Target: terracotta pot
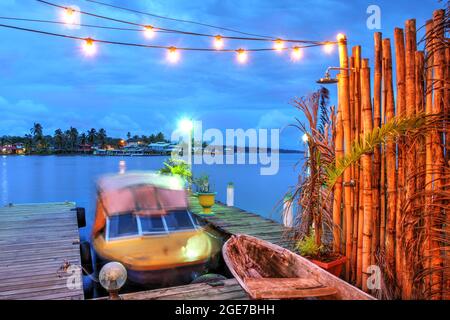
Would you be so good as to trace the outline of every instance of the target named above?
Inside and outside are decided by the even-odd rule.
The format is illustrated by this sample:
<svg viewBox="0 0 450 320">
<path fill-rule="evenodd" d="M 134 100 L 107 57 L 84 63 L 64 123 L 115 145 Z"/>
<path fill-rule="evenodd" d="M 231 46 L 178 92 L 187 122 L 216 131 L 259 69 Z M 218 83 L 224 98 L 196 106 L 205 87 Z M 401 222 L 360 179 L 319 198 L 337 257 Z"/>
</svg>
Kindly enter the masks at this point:
<svg viewBox="0 0 450 320">
<path fill-rule="evenodd" d="M 329 262 L 324 262 L 317 260 L 311 259 L 311 263 L 312 262 L 320 267 L 325 270 L 338 277 L 339 277 L 342 271 L 343 266 L 347 260 L 345 256 Z"/>
<path fill-rule="evenodd" d="M 216 193 L 199 193 L 197 194 L 198 196 L 199 202 L 203 209 L 203 214 L 213 214 L 211 209 L 212 207 L 215 203 L 215 197 Z"/>
</svg>

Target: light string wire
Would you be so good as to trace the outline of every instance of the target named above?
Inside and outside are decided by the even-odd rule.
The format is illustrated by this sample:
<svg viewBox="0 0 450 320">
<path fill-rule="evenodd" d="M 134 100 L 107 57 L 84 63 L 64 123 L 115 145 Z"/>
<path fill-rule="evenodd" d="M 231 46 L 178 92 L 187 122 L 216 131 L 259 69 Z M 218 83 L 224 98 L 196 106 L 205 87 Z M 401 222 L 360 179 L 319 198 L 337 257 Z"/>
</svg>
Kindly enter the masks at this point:
<svg viewBox="0 0 450 320">
<path fill-rule="evenodd" d="M 173 18 L 155 14 L 147 12 L 144 12 L 133 9 L 123 7 L 102 2 L 98 1 L 90 0 L 85 0 L 85 1 L 97 4 L 103 6 L 117 9 L 130 12 L 148 16 L 156 18 L 185 23 L 197 25 L 216 29 L 245 35 L 254 37 L 270 39 L 271 41 L 276 39 L 271 36 L 261 35 L 250 33 L 245 32 L 229 28 L 217 26 L 190 20 Z"/>
<path fill-rule="evenodd" d="M 12 25 L 0 24 L 0 27 L 24 31 L 52 36 L 71 39 L 83 41 L 89 40 L 93 42 L 100 43 L 118 45 L 140 47 L 146 48 L 163 49 L 174 49 L 184 51 L 198 51 L 221 52 L 235 52 L 241 50 L 247 52 L 275 51 L 277 49 L 271 48 L 241 49 L 237 50 L 233 49 L 222 49 L 204 48 L 182 47 L 165 46 L 134 43 L 115 41 L 96 39 L 86 38 L 75 36 L 51 32 L 15 26 Z M 293 48 L 305 48 L 321 46 L 320 44 L 312 44 L 308 45 L 297 46 Z M 285 47 L 280 50 L 294 49 L 289 47 Z"/>
<path fill-rule="evenodd" d="M 115 22 L 137 26 L 144 28 L 148 27 L 148 25 L 133 22 L 109 17 L 64 6 L 47 1 L 43 0 L 35 0 L 38 2 L 62 9 L 68 10 L 72 10 L 81 14 Z M 319 45 L 336 44 L 336 41 L 318 41 L 304 40 L 282 39 L 277 39 L 271 38 L 272 39 L 262 38 L 236 37 L 229 36 L 220 36 L 221 38 L 226 39 L 236 40 L 257 41 L 266 41 L 275 42 L 281 40 L 284 42 L 295 43 L 301 43 Z M 180 30 L 163 28 L 155 27 L 155 28 L 163 31 L 194 36 L 209 37 L 213 38 L 218 36 L 216 35 L 201 33 L 184 31 Z"/>
</svg>

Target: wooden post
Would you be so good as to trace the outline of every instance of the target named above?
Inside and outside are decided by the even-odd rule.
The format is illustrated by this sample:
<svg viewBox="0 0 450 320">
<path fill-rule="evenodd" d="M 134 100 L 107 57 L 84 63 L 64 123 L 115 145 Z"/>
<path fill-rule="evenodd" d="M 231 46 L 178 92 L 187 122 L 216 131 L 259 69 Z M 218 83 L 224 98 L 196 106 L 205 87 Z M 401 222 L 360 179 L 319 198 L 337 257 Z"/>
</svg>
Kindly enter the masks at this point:
<svg viewBox="0 0 450 320">
<path fill-rule="evenodd" d="M 388 142 L 386 145 L 386 166 L 387 188 L 387 205 L 386 209 L 387 219 L 386 255 L 386 263 L 390 274 L 395 273 L 395 246 L 396 224 L 396 202 L 397 200 L 396 185 L 397 174 L 396 169 L 396 147 L 394 142 Z M 390 39 L 383 39 L 382 43 L 383 63 L 383 100 L 384 108 L 386 111 L 386 123 L 395 117 L 392 75 L 392 61 Z"/>
<path fill-rule="evenodd" d="M 403 225 L 403 232 L 402 251 L 403 255 L 402 260 L 403 277 L 402 282 L 402 299 L 412 299 L 413 279 L 412 280 L 413 273 L 412 266 L 409 259 L 411 255 L 407 250 L 414 237 L 412 209 L 413 205 L 412 201 L 412 197 L 415 192 L 416 178 L 415 179 L 416 154 L 412 139 L 406 136 L 405 165 L 405 202 L 404 207 L 405 217 L 402 221 Z M 411 116 L 415 114 L 416 108 L 416 102 L 415 98 L 416 94 L 415 67 L 416 35 L 416 24 L 415 19 L 406 20 L 405 29 L 405 44 L 406 88 L 406 115 Z"/>
<path fill-rule="evenodd" d="M 373 165 L 372 187 L 373 205 L 373 215 L 374 213 L 373 221 L 374 223 L 373 228 L 374 232 L 373 235 L 372 252 L 376 253 L 384 241 L 380 241 L 382 236 L 384 240 L 384 223 L 381 229 L 380 202 L 380 181 L 381 159 L 381 150 L 380 145 L 374 148 Z M 382 36 L 381 32 L 376 32 L 374 35 L 375 59 L 374 66 L 374 92 L 373 121 L 374 119 L 373 127 L 380 127 L 381 123 L 381 91 L 382 69 Z M 375 264 L 374 260 L 371 264 Z"/>
<path fill-rule="evenodd" d="M 432 206 L 431 208 L 432 198 L 431 193 L 433 189 L 433 164 L 432 141 L 432 137 L 429 133 L 426 137 L 426 160 L 425 189 L 426 193 L 425 202 L 425 208 L 424 227 L 425 231 L 424 258 L 424 270 L 430 270 L 431 266 L 431 248 L 435 242 L 432 238 Z M 426 99 L 425 108 L 426 114 L 433 114 L 433 57 L 432 44 L 433 20 L 428 20 L 426 24 L 426 51 L 427 55 L 426 62 Z M 431 292 L 431 276 L 424 276 L 424 285 L 425 293 L 428 297 Z"/>
<path fill-rule="evenodd" d="M 338 40 L 340 66 L 341 70 L 339 79 L 340 91 L 341 89 L 340 96 L 341 99 L 340 104 L 342 115 L 342 121 L 344 137 L 344 150 L 345 154 L 349 154 L 351 151 L 351 129 L 350 118 L 349 75 L 349 65 L 347 47 L 347 39 L 343 34 Z M 345 241 L 346 247 L 345 254 L 347 259 L 346 264 L 346 279 L 349 279 L 352 241 L 352 205 L 351 201 L 352 197 L 352 183 L 351 171 L 348 167 L 344 172 L 343 187 L 344 185 L 344 206 L 345 228 Z"/>
<path fill-rule="evenodd" d="M 445 52 L 443 47 L 444 39 L 444 29 L 443 24 L 445 11 L 443 10 L 436 10 L 433 14 L 433 66 L 434 98 L 433 113 L 440 113 L 444 111 L 443 103 Z M 435 192 L 441 189 L 444 184 L 441 171 L 445 164 L 442 145 L 442 134 L 434 129 L 432 136 L 432 148 L 434 168 L 434 182 L 433 187 Z M 437 241 L 432 243 L 432 253 L 431 266 L 436 271 L 432 273 L 431 285 L 431 289 L 433 293 L 433 299 L 441 299 L 443 286 L 443 275 L 440 269 L 444 266 L 439 248 L 441 244 Z M 433 209 L 432 226 L 435 238 L 440 238 L 437 234 L 442 227 L 442 214 L 440 209 Z M 439 207 L 439 203 L 435 203 L 433 207 Z"/>
<path fill-rule="evenodd" d="M 361 159 L 363 170 L 363 186 L 364 220 L 363 233 L 362 270 L 363 274 L 362 279 L 362 287 L 364 291 L 368 291 L 368 269 L 374 260 L 373 257 L 372 247 L 373 219 L 372 192 L 372 154 L 364 154 Z M 370 80 L 370 70 L 368 64 L 368 59 L 362 59 L 361 78 L 361 91 L 362 113 L 363 133 L 367 134 L 372 132 L 373 126 Z"/>
<path fill-rule="evenodd" d="M 341 248 L 341 225 L 342 227 L 341 218 L 342 190 L 342 177 L 339 177 L 334 187 L 333 210 L 333 247 L 334 251 L 338 253 L 342 253 Z M 335 150 L 336 164 L 342 158 L 344 153 L 343 146 L 343 134 L 342 121 L 341 108 L 338 108 L 336 118 Z M 340 91 L 338 87 L 338 97 L 340 93 Z"/>
<path fill-rule="evenodd" d="M 404 185 L 405 171 L 404 158 L 405 154 L 404 139 L 403 137 L 399 139 L 398 148 L 398 179 L 395 221 L 396 221 L 393 242 L 394 240 L 395 252 L 395 264 L 393 260 L 389 266 L 396 268 L 391 270 L 393 276 L 396 281 L 398 286 L 400 286 L 402 278 L 400 275 L 402 274 L 402 245 L 401 247 L 402 227 L 403 207 L 405 196 Z M 406 78 L 405 53 L 404 34 L 402 28 L 395 28 L 394 33 L 396 62 L 397 108 L 397 117 L 403 117 L 406 113 L 406 88 L 405 84 Z"/>
<path fill-rule="evenodd" d="M 359 134 L 358 127 L 359 123 L 358 122 L 356 109 L 355 104 L 355 92 L 360 90 L 356 86 L 359 85 L 359 78 L 357 78 L 357 74 L 355 71 L 355 48 L 352 48 L 353 55 L 350 59 L 350 66 L 351 70 L 350 75 L 350 110 L 352 131 L 351 132 L 351 138 L 353 142 Z M 355 188 L 352 194 L 353 214 L 352 246 L 351 258 L 350 265 L 350 283 L 356 283 L 357 256 L 358 227 L 358 212 L 356 209 L 358 206 L 358 193 L 359 188 Z M 359 173 L 359 165 L 352 165 L 351 168 L 352 178 L 353 176 L 355 181 L 359 181 L 357 177 Z"/>
</svg>

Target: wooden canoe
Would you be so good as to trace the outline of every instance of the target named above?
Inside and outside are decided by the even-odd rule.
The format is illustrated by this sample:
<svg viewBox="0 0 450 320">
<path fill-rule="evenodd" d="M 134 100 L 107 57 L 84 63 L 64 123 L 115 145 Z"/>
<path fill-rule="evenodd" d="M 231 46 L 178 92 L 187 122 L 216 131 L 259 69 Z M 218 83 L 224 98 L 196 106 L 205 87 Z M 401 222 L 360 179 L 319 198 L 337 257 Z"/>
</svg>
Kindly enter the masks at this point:
<svg viewBox="0 0 450 320">
<path fill-rule="evenodd" d="M 359 300 L 373 300 L 373 297 L 315 265 L 307 259 L 277 245 L 246 235 L 233 235 L 223 246 L 223 257 L 229 269 L 242 287 L 252 299 L 306 299 Z"/>
</svg>

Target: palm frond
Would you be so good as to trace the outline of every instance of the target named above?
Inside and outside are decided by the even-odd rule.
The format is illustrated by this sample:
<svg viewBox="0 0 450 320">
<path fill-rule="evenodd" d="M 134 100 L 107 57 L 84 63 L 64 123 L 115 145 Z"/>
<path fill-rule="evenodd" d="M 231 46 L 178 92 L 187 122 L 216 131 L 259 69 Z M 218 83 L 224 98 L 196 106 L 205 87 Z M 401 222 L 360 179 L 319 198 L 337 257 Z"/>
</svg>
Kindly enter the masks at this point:
<svg viewBox="0 0 450 320">
<path fill-rule="evenodd" d="M 350 152 L 336 162 L 338 163 L 333 162 L 325 168 L 326 180 L 327 187 L 331 189 L 347 168 L 359 161 L 362 155 L 372 153 L 377 146 L 389 142 L 395 142 L 399 137 L 404 136 L 407 132 L 417 131 L 425 127 L 433 126 L 442 115 L 438 114 L 429 114 L 420 113 L 407 117 L 395 117 L 380 127 L 376 127 L 370 132 L 360 135 L 352 144 Z"/>
</svg>

